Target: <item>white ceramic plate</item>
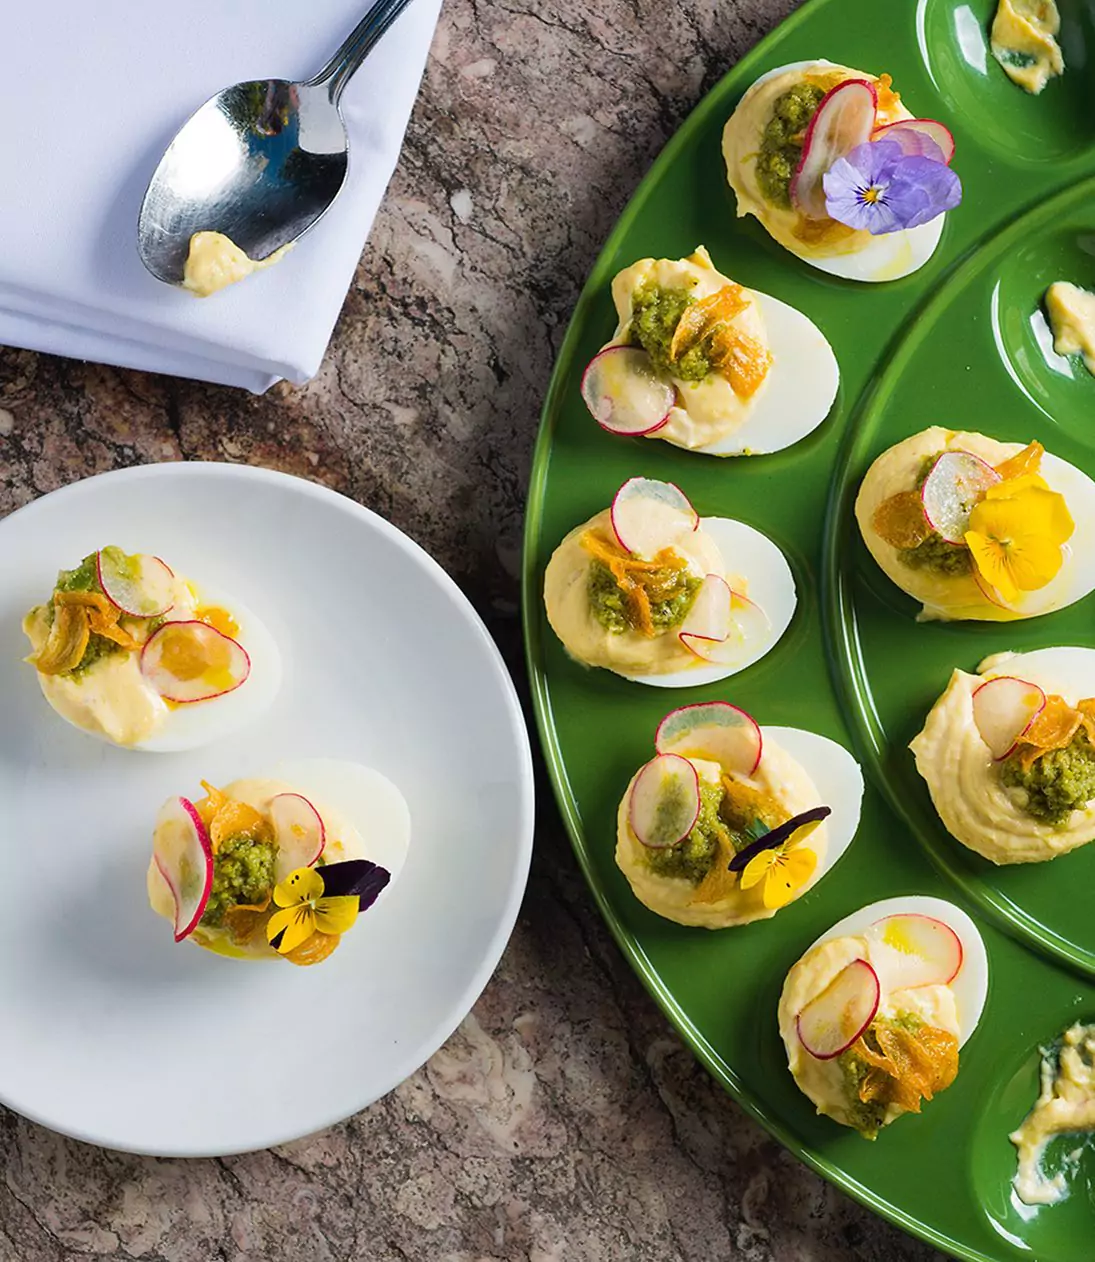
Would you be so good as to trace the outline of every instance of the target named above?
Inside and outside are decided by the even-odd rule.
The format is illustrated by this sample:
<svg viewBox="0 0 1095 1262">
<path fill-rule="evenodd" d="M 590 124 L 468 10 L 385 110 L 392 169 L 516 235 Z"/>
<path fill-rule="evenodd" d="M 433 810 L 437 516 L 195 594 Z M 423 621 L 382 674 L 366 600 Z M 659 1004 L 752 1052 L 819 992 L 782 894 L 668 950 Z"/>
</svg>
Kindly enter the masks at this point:
<svg viewBox="0 0 1095 1262">
<path fill-rule="evenodd" d="M 0 919 L 0 1101 L 49 1127 L 104 1146 L 161 1155 L 221 1155 L 284 1142 L 335 1123 L 385 1094 L 426 1060 L 463 1019 L 495 968 L 512 929 L 527 878 L 533 830 L 533 783 L 527 733 L 514 690 L 494 644 L 470 605 L 439 566 L 391 525 L 348 499 L 301 479 L 247 467 L 211 464 L 165 464 L 100 475 L 44 497 L 0 522 L 0 853 L 5 891 Z M 413 835 L 406 865 L 387 897 L 361 919 L 331 959 L 316 968 L 227 960 L 173 939 L 169 925 L 151 912 L 144 891 L 153 820 L 167 795 L 198 793 L 200 777 L 221 783 L 306 756 L 352 759 L 377 769 L 400 787 L 410 807 Z M 123 751 L 79 733 L 54 714 L 40 694 L 19 623 L 25 610 L 45 597 L 56 571 L 106 543 L 165 556 L 179 571 L 237 596 L 256 611 L 279 642 L 285 671 L 281 692 L 266 715 L 237 736 L 186 754 Z"/>
</svg>

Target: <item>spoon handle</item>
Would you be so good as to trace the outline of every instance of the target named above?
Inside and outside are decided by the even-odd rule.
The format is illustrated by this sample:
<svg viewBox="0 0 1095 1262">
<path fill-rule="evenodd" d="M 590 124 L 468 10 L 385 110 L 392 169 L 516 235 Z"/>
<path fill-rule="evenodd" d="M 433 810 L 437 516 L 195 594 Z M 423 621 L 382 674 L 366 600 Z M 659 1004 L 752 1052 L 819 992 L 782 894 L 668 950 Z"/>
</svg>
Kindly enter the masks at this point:
<svg viewBox="0 0 1095 1262">
<path fill-rule="evenodd" d="M 364 17 L 319 73 L 307 82 L 311 86 L 327 85 L 329 98 L 337 106 L 345 86 L 369 53 L 411 0 L 377 0 Z"/>
</svg>

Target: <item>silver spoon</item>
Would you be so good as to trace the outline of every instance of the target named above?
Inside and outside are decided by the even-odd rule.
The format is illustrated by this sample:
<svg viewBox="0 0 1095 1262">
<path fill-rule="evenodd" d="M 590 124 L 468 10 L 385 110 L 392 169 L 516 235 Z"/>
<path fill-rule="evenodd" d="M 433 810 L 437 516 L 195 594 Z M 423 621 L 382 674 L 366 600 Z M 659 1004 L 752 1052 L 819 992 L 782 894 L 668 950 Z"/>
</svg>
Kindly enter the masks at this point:
<svg viewBox="0 0 1095 1262">
<path fill-rule="evenodd" d="M 156 278 L 171 284 L 181 283 L 192 234 L 207 230 L 225 234 L 254 260 L 261 260 L 300 237 L 324 215 L 340 191 L 347 173 L 349 142 L 339 103 L 345 85 L 410 0 L 378 0 L 326 65 L 314 78 L 301 83 L 278 79 L 243 82 L 227 88 L 208 100 L 180 129 L 158 165 L 143 199 L 138 222 L 138 250 L 145 265 Z"/>
</svg>

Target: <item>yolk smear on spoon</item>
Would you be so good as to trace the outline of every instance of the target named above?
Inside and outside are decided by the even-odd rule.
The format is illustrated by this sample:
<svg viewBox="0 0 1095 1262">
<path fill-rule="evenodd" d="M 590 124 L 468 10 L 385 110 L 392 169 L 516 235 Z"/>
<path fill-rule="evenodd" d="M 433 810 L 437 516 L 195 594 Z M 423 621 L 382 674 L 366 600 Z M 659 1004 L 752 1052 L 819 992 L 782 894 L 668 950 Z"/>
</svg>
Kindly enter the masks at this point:
<svg viewBox="0 0 1095 1262">
<path fill-rule="evenodd" d="M 219 232 L 203 231 L 191 235 L 188 255 L 184 268 L 182 286 L 199 297 L 206 297 L 280 261 L 292 246 L 292 242 L 282 247 L 263 260 L 253 260 L 227 236 Z"/>
</svg>

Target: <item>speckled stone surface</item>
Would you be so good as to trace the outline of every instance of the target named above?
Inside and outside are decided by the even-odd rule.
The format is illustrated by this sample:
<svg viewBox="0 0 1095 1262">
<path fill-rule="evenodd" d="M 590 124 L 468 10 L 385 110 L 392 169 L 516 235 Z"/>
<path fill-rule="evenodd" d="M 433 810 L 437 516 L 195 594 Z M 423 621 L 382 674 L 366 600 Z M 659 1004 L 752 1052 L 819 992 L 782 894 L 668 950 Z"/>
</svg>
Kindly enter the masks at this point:
<svg viewBox="0 0 1095 1262">
<path fill-rule="evenodd" d="M 520 681 L 517 575 L 524 490 L 539 407 L 567 318 L 599 246 L 650 161 L 701 95 L 746 49 L 796 6 L 790 0 L 447 0 L 405 149 L 320 374 L 308 387 L 255 399 L 234 391 L 0 349 L 0 514 L 85 475 L 132 463 L 209 458 L 263 464 L 316 479 L 380 511 L 441 559 L 484 615 Z M 782 1151 L 716 1087 L 681 1044 L 621 959 L 587 896 L 545 785 L 532 876 L 516 932 L 493 981 L 452 1040 L 387 1099 L 333 1130 L 273 1151 L 215 1161 L 163 1161 L 112 1154 L 63 1139 L 0 1109 L 0 1262 L 146 1259 L 150 1262 L 608 1262 L 851 1262 L 923 1262 L 935 1256 L 835 1192 Z"/>
</svg>

